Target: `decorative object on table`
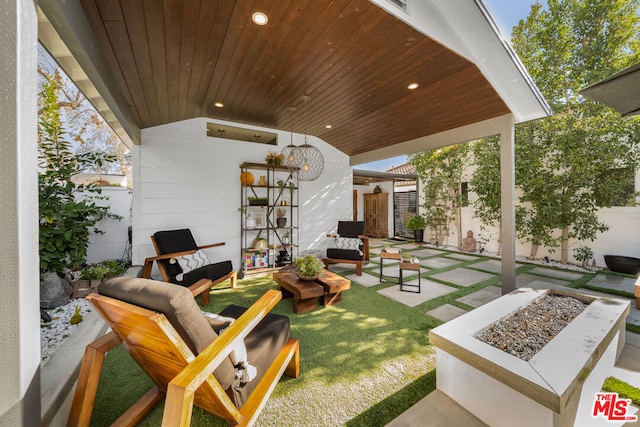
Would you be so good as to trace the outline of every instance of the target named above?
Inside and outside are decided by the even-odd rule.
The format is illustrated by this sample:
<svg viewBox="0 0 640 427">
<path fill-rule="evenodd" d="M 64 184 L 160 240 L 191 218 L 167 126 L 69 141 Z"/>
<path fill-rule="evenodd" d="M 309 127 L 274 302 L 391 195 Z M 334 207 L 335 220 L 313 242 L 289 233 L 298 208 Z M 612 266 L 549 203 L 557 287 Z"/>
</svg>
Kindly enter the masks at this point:
<svg viewBox="0 0 640 427">
<path fill-rule="evenodd" d="M 406 228 L 411 231 L 414 231 L 414 237 L 416 242 L 421 243 L 423 242 L 424 230 L 426 226 L 426 222 L 424 217 L 420 215 L 414 215 L 406 218 Z"/>
<path fill-rule="evenodd" d="M 252 173 L 247 171 L 240 173 L 240 180 L 242 185 L 249 186 L 253 185 L 254 181 L 254 177 Z"/>
<path fill-rule="evenodd" d="M 286 167 L 291 171 L 297 170 L 302 164 L 302 154 L 299 147 L 295 146 L 293 142 L 293 114 L 297 109 L 294 107 L 289 107 L 288 111 L 291 113 L 291 135 L 290 144 L 284 147 L 280 154 L 283 156 L 282 165 Z"/>
<path fill-rule="evenodd" d="M 258 184 L 258 186 L 267 186 L 266 178 L 263 174 L 263 176 L 260 176 Z"/>
<path fill-rule="evenodd" d="M 286 209 L 284 208 L 277 208 L 276 210 L 276 214 L 277 218 L 276 219 L 277 227 L 279 228 L 283 228 L 285 227 L 287 222 L 286 213 Z"/>
<path fill-rule="evenodd" d="M 315 181 L 320 175 L 324 168 L 324 159 L 319 149 L 309 144 L 307 134 L 307 103 L 311 98 L 306 95 L 301 97 L 304 102 L 304 124 L 305 128 L 304 139 L 304 144 L 298 147 L 300 149 L 302 157 L 302 163 L 298 172 L 298 179 L 302 181 Z"/>
<path fill-rule="evenodd" d="M 295 259 L 294 263 L 296 267 L 296 273 L 299 278 L 303 280 L 315 280 L 323 270 L 323 263 L 317 258 L 308 254 L 307 256 L 300 257 Z"/>
<path fill-rule="evenodd" d="M 268 152 L 266 157 L 265 160 L 268 165 L 271 165 L 279 167 L 281 166 L 284 159 L 284 155 L 272 152 Z"/>
</svg>

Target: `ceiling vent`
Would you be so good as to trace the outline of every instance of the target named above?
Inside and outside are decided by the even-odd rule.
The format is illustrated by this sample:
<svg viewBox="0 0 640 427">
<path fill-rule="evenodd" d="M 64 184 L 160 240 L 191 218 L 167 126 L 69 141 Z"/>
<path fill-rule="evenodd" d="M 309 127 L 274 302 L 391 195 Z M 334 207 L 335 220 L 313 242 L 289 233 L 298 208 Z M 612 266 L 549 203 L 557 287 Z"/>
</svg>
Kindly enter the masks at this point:
<svg viewBox="0 0 640 427">
<path fill-rule="evenodd" d="M 407 6 L 408 0 L 386 0 L 390 3 L 402 9 L 403 11 L 408 12 L 408 10 Z"/>
</svg>

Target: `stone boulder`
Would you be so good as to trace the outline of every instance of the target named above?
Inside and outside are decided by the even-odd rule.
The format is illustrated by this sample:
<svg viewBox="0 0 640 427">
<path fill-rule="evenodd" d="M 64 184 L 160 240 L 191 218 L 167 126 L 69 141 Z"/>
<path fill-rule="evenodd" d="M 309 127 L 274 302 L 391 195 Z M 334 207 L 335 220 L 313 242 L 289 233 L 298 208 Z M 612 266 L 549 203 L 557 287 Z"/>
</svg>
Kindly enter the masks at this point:
<svg viewBox="0 0 640 427">
<path fill-rule="evenodd" d="M 54 308 L 68 304 L 73 290 L 70 284 L 64 279 L 60 277 L 54 272 L 47 272 L 41 275 L 40 290 L 40 304 L 41 308 L 49 309 Z"/>
</svg>

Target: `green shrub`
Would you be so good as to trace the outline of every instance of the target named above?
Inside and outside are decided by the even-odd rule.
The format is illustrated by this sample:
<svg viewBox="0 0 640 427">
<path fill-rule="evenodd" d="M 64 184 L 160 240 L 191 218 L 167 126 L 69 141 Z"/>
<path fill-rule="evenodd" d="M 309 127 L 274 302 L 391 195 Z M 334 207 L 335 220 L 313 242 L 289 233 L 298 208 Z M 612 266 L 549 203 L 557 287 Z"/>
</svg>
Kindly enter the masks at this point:
<svg viewBox="0 0 640 427">
<path fill-rule="evenodd" d="M 75 269 L 85 261 L 90 234 L 103 234 L 95 225 L 104 218 L 122 219 L 110 212 L 108 207 L 100 206 L 95 202 L 105 198 L 96 184 L 76 184 L 71 178 L 91 166 L 97 165 L 101 166 L 104 162 L 112 161 L 114 157 L 92 153 L 72 155 L 70 143 L 64 139 L 65 134 L 62 122 L 60 118 L 57 97 L 57 85 L 54 78 L 49 78 L 43 86 L 43 90 L 40 95 L 40 108 L 38 128 L 39 244 L 40 272 L 53 271 L 59 274 Z"/>
<path fill-rule="evenodd" d="M 426 225 L 426 221 L 424 217 L 420 215 L 415 215 L 408 217 L 406 220 L 406 225 L 407 229 L 413 231 L 420 230 L 424 230 Z"/>
</svg>

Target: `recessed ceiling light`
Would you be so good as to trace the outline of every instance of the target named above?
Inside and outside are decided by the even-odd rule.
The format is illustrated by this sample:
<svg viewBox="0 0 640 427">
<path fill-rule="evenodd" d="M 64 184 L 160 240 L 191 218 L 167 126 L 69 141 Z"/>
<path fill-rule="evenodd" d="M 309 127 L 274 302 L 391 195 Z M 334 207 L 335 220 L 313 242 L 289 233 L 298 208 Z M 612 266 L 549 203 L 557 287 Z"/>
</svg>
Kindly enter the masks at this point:
<svg viewBox="0 0 640 427">
<path fill-rule="evenodd" d="M 220 102 L 216 102 L 215 101 L 214 106 L 218 108 L 223 108 L 224 106 L 224 104 Z"/>
<path fill-rule="evenodd" d="M 329 124 L 324 127 L 327 129 L 331 129 L 332 127 L 333 126 Z"/>
<path fill-rule="evenodd" d="M 417 88 L 418 88 L 419 84 L 417 83 L 412 83 L 408 85 L 408 89 L 413 90 Z"/>
<path fill-rule="evenodd" d="M 268 22 L 268 18 L 265 13 L 260 12 L 256 12 L 252 14 L 252 19 L 255 24 L 260 25 L 262 26 L 267 24 Z"/>
</svg>

